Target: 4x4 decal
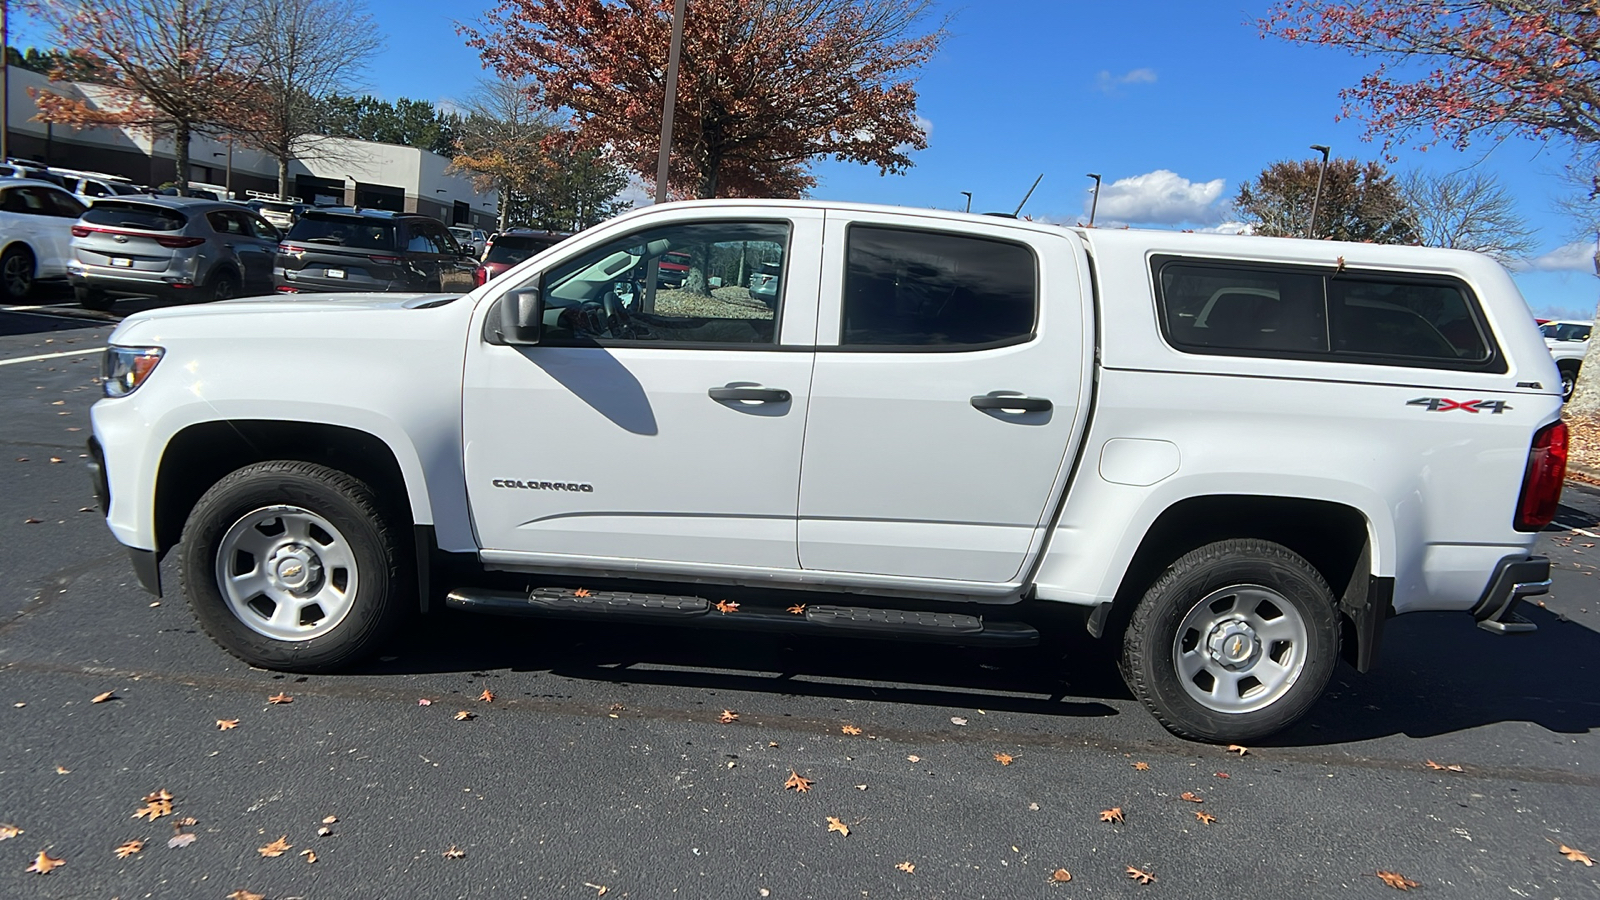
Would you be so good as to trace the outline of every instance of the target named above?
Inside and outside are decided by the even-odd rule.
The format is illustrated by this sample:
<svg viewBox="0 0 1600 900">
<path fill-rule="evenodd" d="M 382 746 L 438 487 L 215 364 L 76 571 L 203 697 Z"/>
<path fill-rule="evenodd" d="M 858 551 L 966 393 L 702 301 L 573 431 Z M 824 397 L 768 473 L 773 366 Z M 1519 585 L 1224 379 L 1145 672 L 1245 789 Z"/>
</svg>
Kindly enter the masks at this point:
<svg viewBox="0 0 1600 900">
<path fill-rule="evenodd" d="M 1446 412 L 1454 410 L 1460 410 L 1470 413 L 1488 412 L 1492 414 L 1500 414 L 1513 408 L 1504 401 L 1473 400 L 1459 401 L 1443 398 L 1424 398 L 1411 399 L 1406 405 L 1411 406 L 1422 406 L 1433 412 Z"/>
</svg>

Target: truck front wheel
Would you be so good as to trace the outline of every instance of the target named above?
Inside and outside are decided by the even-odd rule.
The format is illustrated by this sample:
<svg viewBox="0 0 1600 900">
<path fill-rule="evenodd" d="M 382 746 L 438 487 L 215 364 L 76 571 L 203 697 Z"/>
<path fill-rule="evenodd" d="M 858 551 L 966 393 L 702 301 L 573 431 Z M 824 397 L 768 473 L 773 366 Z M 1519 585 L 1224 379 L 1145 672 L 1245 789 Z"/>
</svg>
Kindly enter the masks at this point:
<svg viewBox="0 0 1600 900">
<path fill-rule="evenodd" d="M 403 548 L 370 487 L 347 474 L 320 465 L 294 461 L 272 461 L 250 465 L 233 472 L 212 486 L 193 508 L 184 527 L 180 571 L 183 590 L 199 623 L 217 643 L 244 662 L 263 668 L 299 672 L 324 672 L 346 667 L 376 652 L 407 607 Z"/>
<path fill-rule="evenodd" d="M 1182 737 L 1217 742 L 1242 742 L 1275 733 L 1299 719 L 1323 693 L 1339 656 L 1340 629 L 1334 598 L 1322 575 L 1304 559 L 1281 545 L 1257 539 L 1234 539 L 1206 545 L 1181 557 L 1150 587 L 1134 611 L 1125 635 L 1120 667 L 1128 687 L 1167 729 Z"/>
</svg>

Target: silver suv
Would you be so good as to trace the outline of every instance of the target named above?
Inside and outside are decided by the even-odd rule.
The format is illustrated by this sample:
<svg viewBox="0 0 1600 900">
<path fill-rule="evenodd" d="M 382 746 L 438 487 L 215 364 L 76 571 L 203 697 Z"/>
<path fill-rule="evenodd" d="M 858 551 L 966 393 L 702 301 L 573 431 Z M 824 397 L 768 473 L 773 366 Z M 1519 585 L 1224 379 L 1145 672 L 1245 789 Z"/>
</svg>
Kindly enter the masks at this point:
<svg viewBox="0 0 1600 900">
<path fill-rule="evenodd" d="M 118 295 L 154 296 L 170 301 L 191 302 L 272 293 L 272 264 L 280 237 L 278 230 L 255 213 L 236 204 L 186 197 L 145 196 L 100 199 L 72 227 L 71 257 L 67 273 L 79 303 L 87 309 L 109 310 Z"/>
</svg>

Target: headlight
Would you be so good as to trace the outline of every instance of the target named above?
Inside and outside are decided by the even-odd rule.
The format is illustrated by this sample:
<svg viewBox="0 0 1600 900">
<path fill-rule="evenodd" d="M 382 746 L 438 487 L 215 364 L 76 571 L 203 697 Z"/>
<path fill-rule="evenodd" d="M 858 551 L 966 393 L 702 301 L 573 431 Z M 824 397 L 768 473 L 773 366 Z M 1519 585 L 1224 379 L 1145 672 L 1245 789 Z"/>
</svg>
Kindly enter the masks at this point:
<svg viewBox="0 0 1600 900">
<path fill-rule="evenodd" d="M 122 397 L 131 394 L 148 378 L 164 355 L 164 349 L 159 347 L 126 347 L 113 345 L 106 348 L 103 364 L 103 392 L 106 397 Z"/>
</svg>

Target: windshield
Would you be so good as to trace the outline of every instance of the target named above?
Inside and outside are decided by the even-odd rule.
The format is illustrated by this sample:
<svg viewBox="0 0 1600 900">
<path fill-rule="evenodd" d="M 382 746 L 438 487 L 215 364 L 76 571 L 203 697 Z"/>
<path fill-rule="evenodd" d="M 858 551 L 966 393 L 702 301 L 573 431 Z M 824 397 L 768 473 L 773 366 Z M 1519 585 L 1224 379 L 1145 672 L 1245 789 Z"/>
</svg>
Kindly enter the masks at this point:
<svg viewBox="0 0 1600 900">
<path fill-rule="evenodd" d="M 502 235 L 493 241 L 483 262 L 509 265 L 515 265 L 558 243 L 560 239 L 553 237 L 538 237 L 523 235 Z"/>
<path fill-rule="evenodd" d="M 1591 329 L 1590 325 L 1575 323 L 1548 323 L 1540 328 L 1545 338 L 1560 341 L 1585 341 L 1589 339 Z"/>
<path fill-rule="evenodd" d="M 179 231 L 187 224 L 187 217 L 181 212 L 161 207 L 114 201 L 102 200 L 89 208 L 82 216 L 82 221 L 91 224 L 120 228 L 130 228 L 155 231 Z"/>
<path fill-rule="evenodd" d="M 393 222 L 342 216 L 309 216 L 301 218 L 293 227 L 285 240 L 309 243 L 318 243 L 362 249 L 381 250 L 391 250 L 396 248 L 396 230 Z"/>
</svg>

